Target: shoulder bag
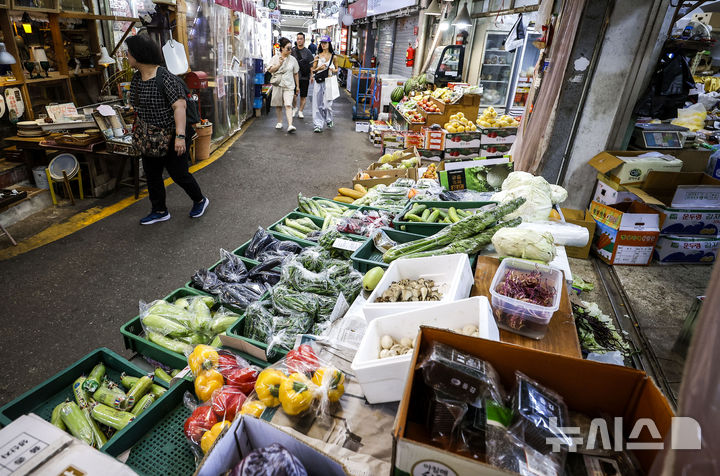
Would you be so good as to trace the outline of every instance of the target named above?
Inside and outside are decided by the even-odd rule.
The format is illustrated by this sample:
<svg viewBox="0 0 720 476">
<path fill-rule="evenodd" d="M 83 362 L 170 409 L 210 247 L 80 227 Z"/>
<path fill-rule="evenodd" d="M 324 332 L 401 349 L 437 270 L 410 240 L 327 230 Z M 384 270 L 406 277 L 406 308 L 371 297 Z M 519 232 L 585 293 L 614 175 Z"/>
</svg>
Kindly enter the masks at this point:
<svg viewBox="0 0 720 476">
<path fill-rule="evenodd" d="M 157 126 L 149 124 L 136 117 L 132 133 L 133 144 L 138 150 L 142 156 L 156 158 L 165 156 L 169 151 L 170 144 L 173 134 L 169 131 Z"/>
<path fill-rule="evenodd" d="M 281 87 L 282 77 L 285 71 L 285 62 L 283 62 L 278 69 L 271 75 L 270 84 L 275 87 Z"/>
<path fill-rule="evenodd" d="M 333 63 L 334 55 L 333 53 L 329 62 L 327 66 L 324 70 L 315 73 L 314 78 L 317 83 L 322 83 L 328 78 L 329 74 L 330 67 Z"/>
</svg>

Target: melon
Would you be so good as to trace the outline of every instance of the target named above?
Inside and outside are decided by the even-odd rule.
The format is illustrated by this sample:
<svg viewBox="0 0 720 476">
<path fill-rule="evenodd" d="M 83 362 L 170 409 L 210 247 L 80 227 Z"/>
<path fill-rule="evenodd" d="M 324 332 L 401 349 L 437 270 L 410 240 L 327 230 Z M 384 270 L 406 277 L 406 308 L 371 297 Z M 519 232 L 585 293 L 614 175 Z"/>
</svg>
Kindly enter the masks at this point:
<svg viewBox="0 0 720 476">
<path fill-rule="evenodd" d="M 391 101 L 393 102 L 397 102 L 401 101 L 405 94 L 405 89 L 401 86 L 397 87 L 392 91 L 391 96 Z"/>
<path fill-rule="evenodd" d="M 415 90 L 416 84 L 415 82 L 412 78 L 405 82 L 404 89 L 405 94 L 409 94 L 414 88 Z"/>
</svg>

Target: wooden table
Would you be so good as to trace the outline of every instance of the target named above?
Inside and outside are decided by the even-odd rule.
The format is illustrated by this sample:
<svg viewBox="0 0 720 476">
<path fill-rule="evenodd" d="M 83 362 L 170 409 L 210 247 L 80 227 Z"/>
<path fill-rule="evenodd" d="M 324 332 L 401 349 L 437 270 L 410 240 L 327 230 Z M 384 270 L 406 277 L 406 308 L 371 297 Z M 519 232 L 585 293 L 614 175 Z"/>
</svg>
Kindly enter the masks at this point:
<svg viewBox="0 0 720 476">
<path fill-rule="evenodd" d="M 578 358 L 582 358 L 580 347 L 567 289 L 567 285 L 563 280 L 563 288 L 560 306 L 551 319 L 547 333 L 543 339 L 538 340 L 532 339 L 504 330 L 500 328 L 500 340 L 504 342 L 523 346 L 534 349 L 563 355 Z M 484 296 L 491 300 L 491 296 L 489 291 L 491 283 L 500 263 L 498 259 L 484 256 L 478 256 L 477 260 L 474 285 L 471 292 L 471 296 Z"/>
</svg>

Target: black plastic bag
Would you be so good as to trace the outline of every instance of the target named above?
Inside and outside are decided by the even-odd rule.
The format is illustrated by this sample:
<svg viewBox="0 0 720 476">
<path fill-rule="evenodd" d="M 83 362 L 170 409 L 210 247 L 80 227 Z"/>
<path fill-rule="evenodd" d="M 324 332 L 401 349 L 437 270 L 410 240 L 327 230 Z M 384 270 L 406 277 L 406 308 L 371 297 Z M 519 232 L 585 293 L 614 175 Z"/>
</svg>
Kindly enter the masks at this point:
<svg viewBox="0 0 720 476">
<path fill-rule="evenodd" d="M 634 113 L 637 116 L 653 117 L 663 120 L 677 117 L 677 109 L 683 108 L 685 103 L 688 99 L 688 93 L 694 86 L 694 80 L 686 58 L 681 51 L 666 51 L 659 60 L 657 68 L 645 93 L 640 99 L 636 105 Z"/>
<path fill-rule="evenodd" d="M 255 259 L 269 246 L 277 240 L 263 228 L 259 227 L 252 239 L 248 247 L 245 251 L 245 257 L 251 259 Z"/>
</svg>

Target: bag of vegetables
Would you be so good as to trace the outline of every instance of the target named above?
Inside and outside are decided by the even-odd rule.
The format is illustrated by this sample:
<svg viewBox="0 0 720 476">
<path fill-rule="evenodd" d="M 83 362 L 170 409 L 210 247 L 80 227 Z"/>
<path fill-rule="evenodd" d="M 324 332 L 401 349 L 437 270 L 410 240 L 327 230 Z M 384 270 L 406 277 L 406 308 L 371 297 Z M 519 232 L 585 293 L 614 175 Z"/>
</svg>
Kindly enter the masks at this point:
<svg viewBox="0 0 720 476">
<path fill-rule="evenodd" d="M 312 411 L 319 416 L 328 414 L 331 406 L 339 403 L 344 393 L 347 377 L 344 372 L 319 357 L 315 349 L 310 344 L 304 344 L 288 353 L 286 357 L 273 365 L 261 371 L 256 380 L 254 390 L 242 406 L 241 413 L 259 418 L 267 408 L 280 407 L 288 416 L 300 416 Z"/>
<path fill-rule="evenodd" d="M 216 300 L 209 296 L 189 296 L 180 298 L 171 303 L 164 300 L 156 300 L 149 304 L 140 301 L 140 313 L 141 323 L 148 340 L 171 351 L 185 355 L 192 351 L 194 345 L 210 343 L 219 334 L 224 332 L 242 316 L 220 306 Z"/>
<path fill-rule="evenodd" d="M 198 460 L 210 449 L 225 427 L 229 427 L 241 409 L 248 394 L 252 392 L 260 370 L 250 364 L 244 359 L 231 352 L 206 345 L 197 345 L 187 356 L 189 367 L 195 377 L 195 397 L 186 391 L 183 404 L 193 412 L 184 424 L 184 432 Z"/>
</svg>

